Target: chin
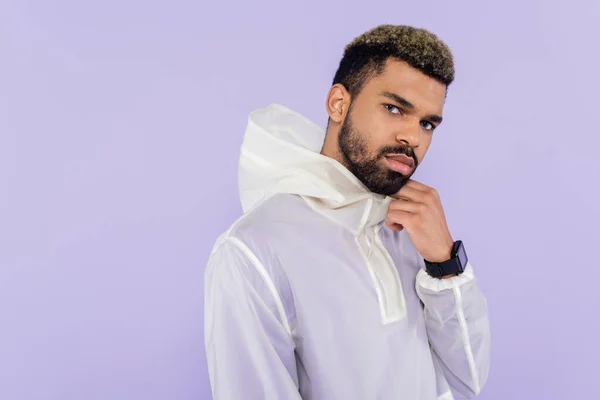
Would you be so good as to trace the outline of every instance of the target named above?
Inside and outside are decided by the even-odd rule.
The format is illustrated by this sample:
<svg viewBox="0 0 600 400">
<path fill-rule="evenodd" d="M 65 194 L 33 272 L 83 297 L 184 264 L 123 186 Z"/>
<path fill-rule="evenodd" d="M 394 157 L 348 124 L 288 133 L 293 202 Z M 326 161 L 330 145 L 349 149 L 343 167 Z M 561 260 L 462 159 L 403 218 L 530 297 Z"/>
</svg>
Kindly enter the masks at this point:
<svg viewBox="0 0 600 400">
<path fill-rule="evenodd" d="M 376 194 L 387 196 L 391 196 L 397 193 L 405 184 L 405 180 L 398 182 L 391 182 L 383 186 L 372 186 L 368 187 L 370 191 Z"/>
<path fill-rule="evenodd" d="M 402 178 L 389 184 L 386 188 L 385 193 L 386 191 L 385 195 L 390 196 L 400 191 L 402 187 L 406 184 L 408 178 L 404 177 L 402 177 Z"/>
</svg>

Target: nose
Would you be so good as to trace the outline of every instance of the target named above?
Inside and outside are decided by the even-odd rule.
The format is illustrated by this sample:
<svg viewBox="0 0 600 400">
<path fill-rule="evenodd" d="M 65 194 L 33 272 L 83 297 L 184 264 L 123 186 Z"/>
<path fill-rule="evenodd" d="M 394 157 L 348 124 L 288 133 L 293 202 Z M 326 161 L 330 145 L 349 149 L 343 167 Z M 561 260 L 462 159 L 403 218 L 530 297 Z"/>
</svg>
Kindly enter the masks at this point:
<svg viewBox="0 0 600 400">
<path fill-rule="evenodd" d="M 412 123 L 404 125 L 400 131 L 398 131 L 395 138 L 397 142 L 403 142 L 407 145 L 413 148 L 417 148 L 420 144 L 421 132 L 421 127 L 417 120 L 417 123 Z"/>
</svg>

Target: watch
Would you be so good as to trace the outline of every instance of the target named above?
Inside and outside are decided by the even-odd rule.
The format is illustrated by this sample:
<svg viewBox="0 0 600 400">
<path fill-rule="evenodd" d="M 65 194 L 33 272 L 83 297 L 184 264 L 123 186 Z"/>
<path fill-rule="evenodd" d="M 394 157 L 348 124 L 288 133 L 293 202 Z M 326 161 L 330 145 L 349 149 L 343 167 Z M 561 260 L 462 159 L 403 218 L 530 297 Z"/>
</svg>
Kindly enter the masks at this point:
<svg viewBox="0 0 600 400">
<path fill-rule="evenodd" d="M 449 275 L 459 275 L 464 272 L 468 261 L 467 255 L 463 244 L 461 240 L 454 241 L 450 259 L 438 263 L 425 260 L 426 269 L 427 273 L 433 277 L 438 278 Z"/>
</svg>

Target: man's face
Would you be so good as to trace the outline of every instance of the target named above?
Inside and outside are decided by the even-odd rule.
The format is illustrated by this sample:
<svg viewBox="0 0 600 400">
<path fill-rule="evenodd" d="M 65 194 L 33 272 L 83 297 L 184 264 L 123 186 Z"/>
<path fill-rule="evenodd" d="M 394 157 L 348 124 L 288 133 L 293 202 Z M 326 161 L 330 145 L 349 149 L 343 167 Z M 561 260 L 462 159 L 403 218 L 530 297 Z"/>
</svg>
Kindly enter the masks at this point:
<svg viewBox="0 0 600 400">
<path fill-rule="evenodd" d="M 388 196 L 397 193 L 414 172 L 424 156 L 430 144 L 433 131 L 440 123 L 447 87 L 403 62 L 389 59 L 383 73 L 369 80 L 358 95 L 353 99 L 345 119 L 339 131 L 338 142 L 343 164 L 372 192 Z"/>
</svg>

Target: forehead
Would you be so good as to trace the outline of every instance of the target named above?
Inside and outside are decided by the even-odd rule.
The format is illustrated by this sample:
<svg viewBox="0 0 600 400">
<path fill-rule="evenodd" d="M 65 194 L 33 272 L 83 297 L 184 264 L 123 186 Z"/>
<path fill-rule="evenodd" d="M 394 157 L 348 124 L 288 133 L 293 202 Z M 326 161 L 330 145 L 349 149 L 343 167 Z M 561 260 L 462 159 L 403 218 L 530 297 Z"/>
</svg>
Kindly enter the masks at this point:
<svg viewBox="0 0 600 400">
<path fill-rule="evenodd" d="M 363 89 L 364 93 L 370 96 L 378 96 L 385 91 L 399 95 L 413 104 L 417 109 L 426 113 L 436 113 L 441 115 L 446 95 L 446 86 L 434 79 L 426 75 L 402 61 L 389 59 L 387 62 L 383 73 L 369 80 Z"/>
</svg>

